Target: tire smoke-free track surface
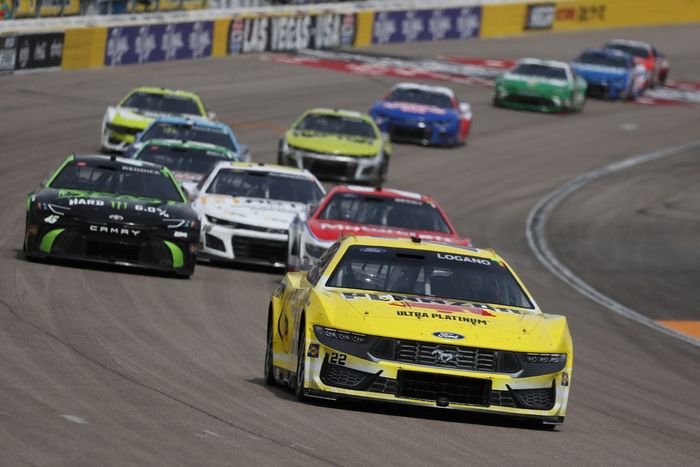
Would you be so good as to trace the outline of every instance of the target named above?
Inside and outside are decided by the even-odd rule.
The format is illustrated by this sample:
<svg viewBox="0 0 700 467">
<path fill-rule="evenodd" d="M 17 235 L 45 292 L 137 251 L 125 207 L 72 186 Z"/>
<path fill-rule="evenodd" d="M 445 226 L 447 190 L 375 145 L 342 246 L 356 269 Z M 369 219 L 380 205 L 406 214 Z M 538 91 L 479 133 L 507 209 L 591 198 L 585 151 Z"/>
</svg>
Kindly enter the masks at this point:
<svg viewBox="0 0 700 467">
<path fill-rule="evenodd" d="M 240 140 L 250 145 L 255 160 L 275 161 L 278 132 L 309 106 L 329 106 L 365 110 L 397 80 L 315 70 L 246 57 L 106 69 L 3 77 L 0 224 L 0 465 L 221 465 L 282 463 L 294 465 L 465 464 L 570 464 L 691 465 L 700 457 L 700 401 L 697 397 L 699 350 L 614 314 L 578 294 L 549 273 L 530 252 L 523 232 L 527 215 L 539 199 L 575 176 L 620 159 L 697 139 L 698 109 L 590 101 L 581 115 L 556 116 L 492 109 L 489 88 L 454 86 L 460 98 L 472 104 L 475 126 L 466 147 L 448 150 L 396 145 L 387 186 L 434 194 L 448 212 L 459 230 L 481 246 L 493 246 L 513 264 L 544 310 L 569 316 L 576 354 L 568 421 L 553 433 L 490 417 L 371 404 L 298 404 L 287 391 L 265 387 L 262 378 L 267 302 L 278 275 L 265 271 L 199 266 L 190 281 L 104 269 L 24 262 L 21 253 L 25 195 L 70 152 L 96 153 L 103 110 L 136 85 L 152 84 L 196 90 L 221 119 L 235 122 Z M 418 56 L 473 56 L 513 58 L 526 55 L 570 59 L 581 49 L 618 36 L 650 40 L 670 57 L 674 79 L 693 80 L 700 76 L 697 43 L 700 26 L 531 36 L 523 38 L 383 47 L 375 51 Z M 610 263 L 605 277 L 594 273 L 609 256 L 589 256 L 569 247 L 584 236 L 594 249 L 610 239 L 578 225 L 587 220 L 595 225 L 599 210 L 572 197 L 554 213 L 551 233 L 565 240 L 553 245 L 575 271 L 593 283 L 611 276 L 620 282 L 605 291 L 624 303 L 633 291 L 615 273 L 618 262 Z M 678 274 L 674 261 L 651 262 L 624 272 L 635 288 L 662 287 L 662 278 Z M 658 190 L 658 200 L 666 196 L 662 187 L 619 181 L 621 193 L 598 192 L 600 206 L 632 202 L 635 190 Z M 663 228 L 651 215 L 640 228 Z M 697 310 L 692 294 L 677 305 Z M 641 253 L 628 248 L 618 263 Z M 619 222 L 615 231 L 623 236 L 627 224 Z M 661 164 L 658 171 L 682 170 Z M 644 268 L 658 264 L 657 276 Z"/>
</svg>

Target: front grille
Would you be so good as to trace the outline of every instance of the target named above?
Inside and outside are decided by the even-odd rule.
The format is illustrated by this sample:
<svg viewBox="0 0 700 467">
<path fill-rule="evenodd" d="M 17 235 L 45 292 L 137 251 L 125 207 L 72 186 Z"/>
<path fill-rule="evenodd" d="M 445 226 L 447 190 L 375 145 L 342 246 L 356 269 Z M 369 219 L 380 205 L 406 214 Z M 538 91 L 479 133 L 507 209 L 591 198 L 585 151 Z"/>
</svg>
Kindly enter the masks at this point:
<svg viewBox="0 0 700 467">
<path fill-rule="evenodd" d="M 608 96 L 608 87 L 604 85 L 598 84 L 589 84 L 587 88 L 586 92 L 588 96 L 593 97 L 603 98 Z"/>
<path fill-rule="evenodd" d="M 139 245 L 108 242 L 88 239 L 85 243 L 85 256 L 103 259 L 110 261 L 116 261 L 135 262 L 139 261 L 141 254 L 141 249 Z"/>
<path fill-rule="evenodd" d="M 514 94 L 510 94 L 504 98 L 504 101 L 513 103 L 517 103 L 529 105 L 543 106 L 547 107 L 554 106 L 554 104 L 551 98 L 547 98 L 535 96 L 522 95 Z"/>
<path fill-rule="evenodd" d="M 433 401 L 441 405 L 452 403 L 483 406 L 489 406 L 491 387 L 491 380 L 461 377 L 448 375 L 398 370 L 398 378 L 397 397 Z"/>
<path fill-rule="evenodd" d="M 367 390 L 371 392 L 375 392 L 389 394 L 396 394 L 397 388 L 397 380 L 393 379 L 386 378 L 379 376 L 374 379 L 374 380 Z"/>
<path fill-rule="evenodd" d="M 327 385 L 337 387 L 351 389 L 359 389 L 373 374 L 356 370 L 342 366 L 327 363 L 327 357 L 322 367 L 320 377 L 322 382 Z"/>
<path fill-rule="evenodd" d="M 205 237 L 205 243 L 206 247 L 217 250 L 221 251 L 225 251 L 225 247 L 224 242 L 220 239 L 206 232 Z"/>
<path fill-rule="evenodd" d="M 500 406 L 505 407 L 516 407 L 515 401 L 513 399 L 509 391 L 504 391 L 492 390 L 490 397 L 490 405 Z"/>
<path fill-rule="evenodd" d="M 552 387 L 548 388 L 532 389 L 512 390 L 518 406 L 529 409 L 548 410 L 554 406 L 555 400 L 555 388 L 553 384 Z"/>
<path fill-rule="evenodd" d="M 232 245 L 235 259 L 244 260 L 264 261 L 270 263 L 286 263 L 287 257 L 287 242 L 236 236 L 232 240 Z"/>
<path fill-rule="evenodd" d="M 395 360 L 400 362 L 454 369 L 465 370 L 496 372 L 498 368 L 497 361 L 497 352 L 490 349 L 471 348 L 445 344 L 402 340 L 396 340 Z"/>
<path fill-rule="evenodd" d="M 112 123 L 106 125 L 109 130 L 115 131 L 114 132 L 126 135 L 135 135 L 138 133 L 142 131 L 142 129 L 123 126 L 121 125 L 110 124 Z"/>
<path fill-rule="evenodd" d="M 324 179 L 351 179 L 355 177 L 357 166 L 357 162 L 352 162 L 338 161 L 329 159 L 311 158 L 303 158 L 303 167 L 313 173 L 316 177 Z"/>
<path fill-rule="evenodd" d="M 397 125 L 389 125 L 388 130 L 391 138 L 395 140 L 421 141 L 429 141 L 432 136 L 432 129 L 426 128 L 409 127 Z"/>
</svg>

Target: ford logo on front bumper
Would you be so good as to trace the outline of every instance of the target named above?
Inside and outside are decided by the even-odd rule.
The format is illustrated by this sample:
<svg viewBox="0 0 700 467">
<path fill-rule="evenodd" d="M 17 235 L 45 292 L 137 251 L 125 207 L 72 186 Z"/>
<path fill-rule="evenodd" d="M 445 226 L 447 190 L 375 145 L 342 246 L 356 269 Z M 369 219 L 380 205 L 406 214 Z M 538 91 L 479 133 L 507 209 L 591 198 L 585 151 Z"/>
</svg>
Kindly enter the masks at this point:
<svg viewBox="0 0 700 467">
<path fill-rule="evenodd" d="M 460 334 L 449 332 L 435 332 L 434 331 L 433 336 L 440 338 L 455 340 L 465 339 L 464 338 L 464 336 Z"/>
</svg>

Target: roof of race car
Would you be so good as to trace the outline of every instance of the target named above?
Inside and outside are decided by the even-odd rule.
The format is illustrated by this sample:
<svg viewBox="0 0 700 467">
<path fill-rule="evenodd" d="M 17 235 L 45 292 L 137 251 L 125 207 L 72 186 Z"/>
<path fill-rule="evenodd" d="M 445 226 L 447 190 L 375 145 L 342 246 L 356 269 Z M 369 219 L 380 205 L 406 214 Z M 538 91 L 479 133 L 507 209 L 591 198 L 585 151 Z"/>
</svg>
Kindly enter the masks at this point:
<svg viewBox="0 0 700 467">
<path fill-rule="evenodd" d="M 209 143 L 174 139 L 160 138 L 153 139 L 150 139 L 143 142 L 143 147 L 139 152 L 149 145 L 156 145 L 179 148 L 212 151 L 229 155 L 233 158 L 231 150 L 225 147 Z"/>
<path fill-rule="evenodd" d="M 223 168 L 230 168 L 238 170 L 250 171 L 283 173 L 288 174 L 303 175 L 310 179 L 316 180 L 316 177 L 311 172 L 306 169 L 301 169 L 293 167 L 257 162 L 258 163 L 250 162 L 233 162 L 223 161 L 218 163 L 212 170 L 217 170 Z"/>
<path fill-rule="evenodd" d="M 186 117 L 172 116 L 159 116 L 151 125 L 159 123 L 166 123 L 186 125 L 191 125 L 200 127 L 215 128 L 219 128 L 229 130 L 230 128 L 228 125 L 222 122 L 213 121 L 208 119 L 191 116 Z"/>
<path fill-rule="evenodd" d="M 116 157 L 105 155 L 74 155 L 70 157 L 77 161 L 104 162 L 117 162 L 124 165 L 161 170 L 166 168 L 162 165 L 144 161 L 120 157 Z"/>
<path fill-rule="evenodd" d="M 603 48 L 587 48 L 581 53 L 592 53 L 604 55 L 609 56 L 620 56 L 624 57 L 630 55 L 626 52 L 617 49 Z"/>
<path fill-rule="evenodd" d="M 623 39 L 613 39 L 606 42 L 605 46 L 616 45 L 626 45 L 630 46 L 651 49 L 652 45 L 646 42 L 631 40 Z"/>
<path fill-rule="evenodd" d="M 535 64 L 547 66 L 552 67 L 568 69 L 571 68 L 569 64 L 565 62 L 553 60 L 548 60 L 528 57 L 518 60 L 514 66 L 521 64 Z"/>
<path fill-rule="evenodd" d="M 435 201 L 432 197 L 422 194 L 406 191 L 387 188 L 375 188 L 366 186 L 354 185 L 337 185 L 330 190 L 329 194 L 340 192 L 347 193 L 369 194 L 382 197 L 393 198 L 403 198 L 424 201 Z"/>
<path fill-rule="evenodd" d="M 339 116 L 356 118 L 367 119 L 371 120 L 371 117 L 369 115 L 356 111 L 341 109 L 335 109 L 318 107 L 316 108 L 311 108 L 304 113 L 309 113 L 327 115 L 332 115 Z"/>
<path fill-rule="evenodd" d="M 406 82 L 402 82 L 397 84 L 392 87 L 392 90 L 397 89 L 411 89 L 423 91 L 428 92 L 440 93 L 445 95 L 451 98 L 455 97 L 453 90 L 447 87 L 443 86 L 437 86 L 427 85 L 416 83 Z"/>
<path fill-rule="evenodd" d="M 189 91 L 168 89 L 163 87 L 140 86 L 133 89 L 129 94 L 136 92 L 142 92 L 151 94 L 170 95 L 174 95 L 199 99 L 199 97 L 196 93 Z"/>
<path fill-rule="evenodd" d="M 426 241 L 417 242 L 410 238 L 383 237 L 369 236 L 361 236 L 349 235 L 342 240 L 342 244 L 357 245 L 364 245 L 376 247 L 398 248 L 418 250 L 461 255 L 468 255 L 498 261 L 504 261 L 493 249 L 482 249 L 452 244 Z"/>
</svg>

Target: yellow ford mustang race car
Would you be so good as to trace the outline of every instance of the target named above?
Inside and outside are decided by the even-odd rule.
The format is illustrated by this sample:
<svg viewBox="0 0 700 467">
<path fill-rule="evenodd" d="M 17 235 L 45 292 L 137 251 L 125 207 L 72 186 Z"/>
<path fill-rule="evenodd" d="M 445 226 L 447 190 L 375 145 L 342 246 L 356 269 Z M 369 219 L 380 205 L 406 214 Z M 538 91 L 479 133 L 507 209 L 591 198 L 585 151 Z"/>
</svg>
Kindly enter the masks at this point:
<svg viewBox="0 0 700 467">
<path fill-rule="evenodd" d="M 350 236 L 336 243 L 325 252 L 317 264 L 308 272 L 288 273 L 275 289 L 269 306 L 264 380 L 270 385 L 283 384 L 290 386 L 300 400 L 310 397 L 329 399 L 363 398 L 417 405 L 496 413 L 533 418 L 547 425 L 563 423 L 570 386 L 573 357 L 572 342 L 565 316 L 543 314 L 522 283 L 503 259 L 490 250 L 423 242 L 418 239 L 393 239 Z"/>
</svg>

